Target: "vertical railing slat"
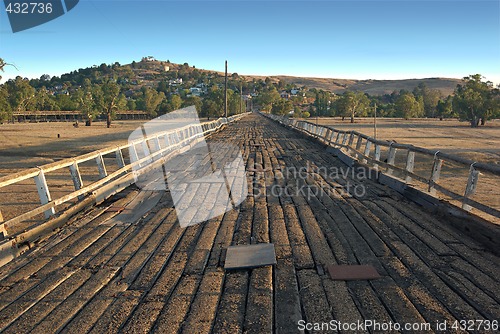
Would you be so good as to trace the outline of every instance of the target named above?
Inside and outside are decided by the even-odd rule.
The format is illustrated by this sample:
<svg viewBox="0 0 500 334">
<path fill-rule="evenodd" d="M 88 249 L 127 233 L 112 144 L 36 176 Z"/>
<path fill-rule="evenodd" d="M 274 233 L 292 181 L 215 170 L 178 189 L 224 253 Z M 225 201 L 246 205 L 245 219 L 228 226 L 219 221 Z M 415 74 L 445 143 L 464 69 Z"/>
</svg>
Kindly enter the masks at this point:
<svg viewBox="0 0 500 334">
<path fill-rule="evenodd" d="M 393 145 L 393 143 L 391 143 L 389 149 L 387 161 L 388 164 L 394 166 L 397 149 L 391 145 Z M 387 170 L 387 174 L 390 175 L 393 173 L 393 169 L 389 168 Z"/>
<path fill-rule="evenodd" d="M 40 171 L 38 175 L 34 177 L 34 179 L 37 189 L 41 204 L 44 205 L 50 202 L 51 201 L 51 197 L 44 173 L 42 169 L 40 169 Z M 49 218 L 55 214 L 55 208 L 51 208 L 47 210 L 44 213 L 45 218 Z"/>
<path fill-rule="evenodd" d="M 101 179 L 106 177 L 107 175 L 107 173 L 103 158 L 102 154 L 100 154 L 96 157 L 96 161 L 99 173 L 99 176 Z"/>
<path fill-rule="evenodd" d="M 116 162 L 119 168 L 120 169 L 124 167 L 125 167 L 125 163 L 121 149 L 117 149 L 116 153 L 115 151 Z"/>
<path fill-rule="evenodd" d="M 414 164 L 415 152 L 410 150 L 408 150 L 406 162 L 405 170 L 410 173 L 413 173 L 414 169 Z M 412 179 L 411 176 L 407 175 L 405 179 L 407 183 L 411 182 Z"/>
<path fill-rule="evenodd" d="M 470 205 L 466 204 L 466 200 L 472 195 L 475 194 L 477 187 L 480 172 L 474 168 L 475 163 L 472 163 L 469 169 L 469 174 L 467 183 L 463 198 L 462 207 L 463 209 L 467 211 L 471 211 L 472 207 Z"/>
<path fill-rule="evenodd" d="M 437 156 L 438 150 L 434 156 L 433 166 L 432 169 L 431 176 L 429 180 L 429 186 L 428 190 L 432 195 L 436 195 L 436 190 L 434 185 L 437 183 L 440 177 L 440 172 L 442 167 L 443 161 L 443 160 L 438 158 Z"/>
</svg>

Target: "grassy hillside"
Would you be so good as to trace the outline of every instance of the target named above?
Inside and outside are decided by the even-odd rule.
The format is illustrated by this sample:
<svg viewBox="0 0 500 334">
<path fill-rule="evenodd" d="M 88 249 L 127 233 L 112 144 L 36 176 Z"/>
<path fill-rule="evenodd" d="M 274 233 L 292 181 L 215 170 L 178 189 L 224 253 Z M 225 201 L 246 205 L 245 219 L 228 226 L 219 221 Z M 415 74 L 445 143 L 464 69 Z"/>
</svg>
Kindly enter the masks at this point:
<svg viewBox="0 0 500 334">
<path fill-rule="evenodd" d="M 402 89 L 411 91 L 421 83 L 425 83 L 428 88 L 441 90 L 444 96 L 452 94 L 457 84 L 461 83 L 461 79 L 445 78 L 406 79 L 402 80 L 365 80 L 318 78 L 304 77 L 282 76 L 269 76 L 274 81 L 282 80 L 287 83 L 292 83 L 298 86 L 306 86 L 309 88 L 316 88 L 331 91 L 335 93 L 342 93 L 347 90 L 356 90 L 363 91 L 371 95 L 376 95 L 391 94 L 394 90 L 398 91 Z M 262 76 L 247 76 L 258 79 L 266 79 Z"/>
<path fill-rule="evenodd" d="M 403 89 L 411 91 L 421 83 L 425 83 L 428 88 L 440 90 L 444 96 L 452 94 L 457 84 L 461 83 L 461 79 L 447 78 L 434 78 L 414 79 L 392 80 L 364 80 L 346 79 L 324 78 L 283 76 L 279 76 L 268 76 L 274 82 L 283 81 L 300 87 L 305 86 L 309 88 L 315 88 L 329 91 L 340 94 L 347 90 L 363 91 L 371 95 L 380 95 L 387 94 Z M 161 79 L 164 66 L 168 65 L 171 71 L 177 71 L 183 69 L 190 71 L 195 69 L 192 67 L 187 67 L 180 64 L 169 63 L 160 61 L 155 61 L 151 62 L 138 62 L 134 71 L 142 77 L 147 77 L 147 74 L 155 74 L 157 79 Z M 246 80 L 259 79 L 265 80 L 267 76 L 246 75 L 242 75 Z M 206 69 L 197 69 L 202 73 L 216 73 L 222 75 L 225 73 Z"/>
</svg>

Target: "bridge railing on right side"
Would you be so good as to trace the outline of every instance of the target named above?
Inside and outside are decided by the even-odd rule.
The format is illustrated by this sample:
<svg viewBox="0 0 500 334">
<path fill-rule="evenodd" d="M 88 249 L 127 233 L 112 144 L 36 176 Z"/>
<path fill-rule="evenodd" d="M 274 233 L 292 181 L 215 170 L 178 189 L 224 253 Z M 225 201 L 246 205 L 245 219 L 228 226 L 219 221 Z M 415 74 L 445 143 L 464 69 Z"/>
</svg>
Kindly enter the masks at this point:
<svg viewBox="0 0 500 334">
<path fill-rule="evenodd" d="M 355 162 L 372 168 L 379 172 L 379 182 L 388 184 L 400 192 L 407 192 L 416 189 L 427 195 L 429 201 L 446 201 L 466 211 L 471 212 L 492 222 L 499 223 L 500 213 L 500 166 L 473 161 L 459 156 L 415 146 L 386 141 L 378 140 L 356 131 L 347 131 L 336 129 L 330 126 L 319 125 L 306 121 L 270 114 L 263 115 L 314 138 L 335 149 L 340 159 L 352 166 Z"/>
</svg>

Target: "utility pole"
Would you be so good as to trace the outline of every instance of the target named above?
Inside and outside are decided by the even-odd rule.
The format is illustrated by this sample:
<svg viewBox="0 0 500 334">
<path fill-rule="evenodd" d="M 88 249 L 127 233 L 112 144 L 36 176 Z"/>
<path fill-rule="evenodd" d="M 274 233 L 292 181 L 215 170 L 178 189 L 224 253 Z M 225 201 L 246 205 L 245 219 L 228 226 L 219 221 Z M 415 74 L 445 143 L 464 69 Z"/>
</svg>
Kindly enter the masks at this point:
<svg viewBox="0 0 500 334">
<path fill-rule="evenodd" d="M 228 114 L 227 107 L 228 107 L 227 94 L 227 60 L 225 62 L 225 81 L 224 98 L 225 99 L 224 106 L 225 118 L 229 117 L 228 116 Z"/>
<path fill-rule="evenodd" d="M 374 139 L 377 139 L 377 105 L 375 102 L 374 111 Z"/>
</svg>

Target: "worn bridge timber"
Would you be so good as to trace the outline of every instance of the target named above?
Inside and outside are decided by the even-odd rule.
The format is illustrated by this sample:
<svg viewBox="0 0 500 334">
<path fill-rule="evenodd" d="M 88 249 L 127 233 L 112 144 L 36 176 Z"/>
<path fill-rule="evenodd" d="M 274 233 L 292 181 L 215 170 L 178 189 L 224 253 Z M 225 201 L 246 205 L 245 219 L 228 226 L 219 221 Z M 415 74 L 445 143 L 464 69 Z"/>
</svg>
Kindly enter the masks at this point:
<svg viewBox="0 0 500 334">
<path fill-rule="evenodd" d="M 325 322 L 335 319 L 343 323 L 372 320 L 382 323 L 431 323 L 460 320 L 500 320 L 499 257 L 466 234 L 451 227 L 446 216 L 434 215 L 390 188 L 357 173 L 348 172 L 339 178 L 324 172 L 332 169 L 353 171 L 318 142 L 258 114 L 251 114 L 230 125 L 207 140 L 212 152 L 224 156 L 223 143 L 228 142 L 240 148 L 247 167 L 248 197 L 240 206 L 204 223 L 184 228 L 179 226 L 169 191 L 144 191 L 131 186 L 105 202 L 77 214 L 57 233 L 41 241 L 34 248 L 0 268 L 0 331 L 7 333 L 89 332 L 228 333 L 298 333 L 298 320 L 310 323 Z M 278 265 L 244 270 L 224 271 L 225 250 L 228 246 L 274 242 Z M 325 269 L 328 264 L 371 264 L 384 277 L 376 280 L 332 281 Z M 212 189 L 199 185 L 197 194 L 204 197 Z M 355 193 L 354 187 L 367 190 L 362 193 Z"/>
</svg>

